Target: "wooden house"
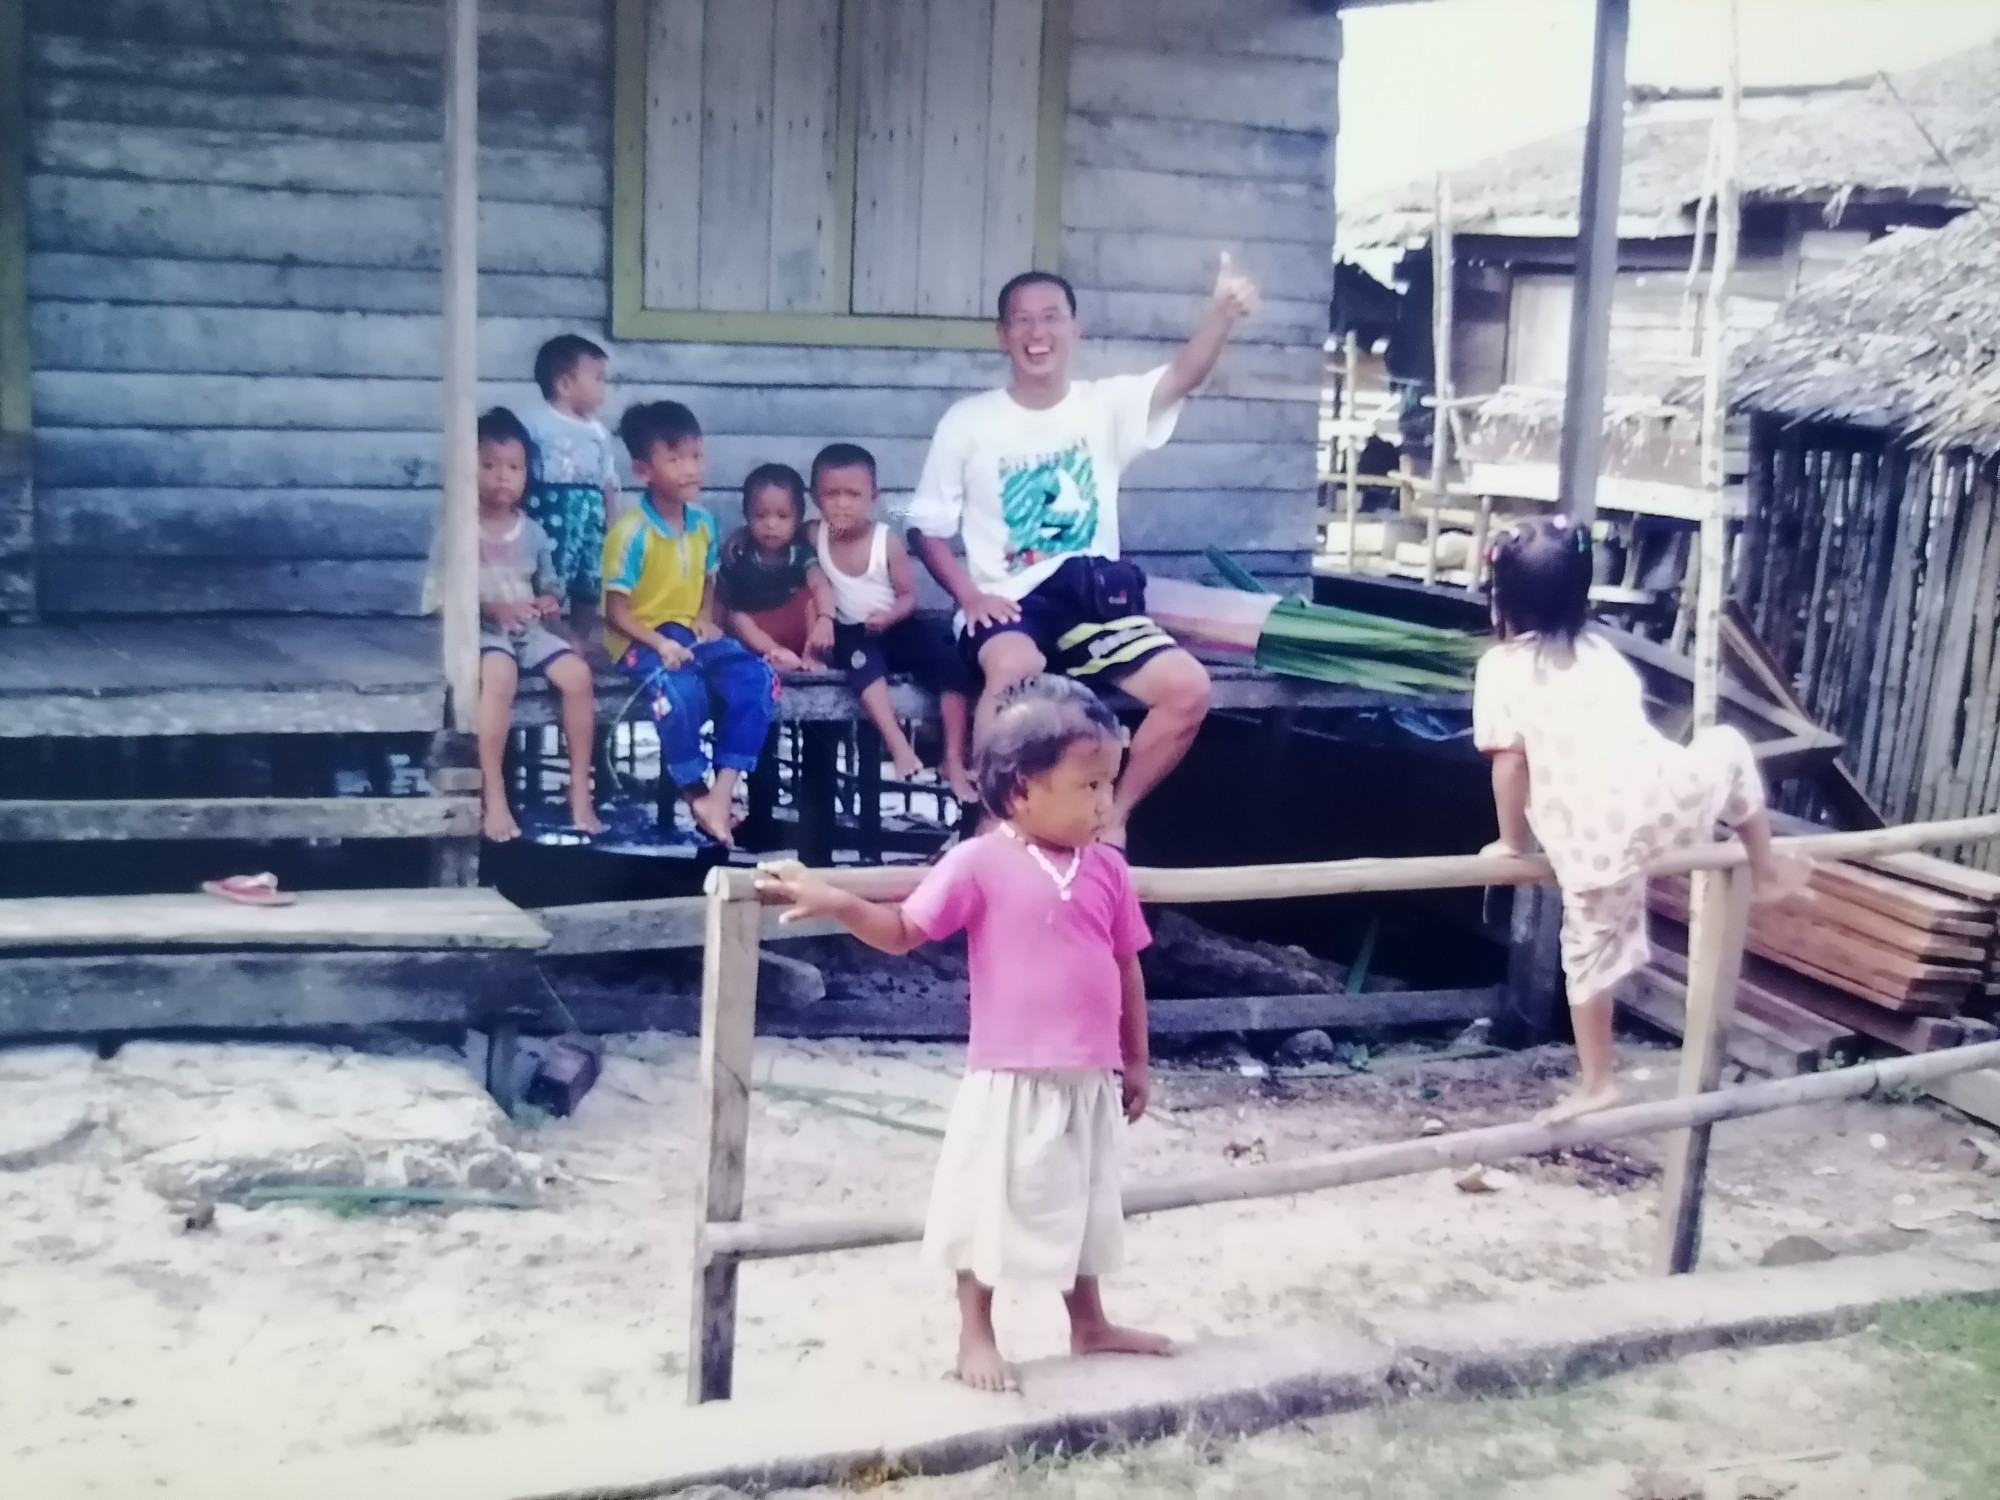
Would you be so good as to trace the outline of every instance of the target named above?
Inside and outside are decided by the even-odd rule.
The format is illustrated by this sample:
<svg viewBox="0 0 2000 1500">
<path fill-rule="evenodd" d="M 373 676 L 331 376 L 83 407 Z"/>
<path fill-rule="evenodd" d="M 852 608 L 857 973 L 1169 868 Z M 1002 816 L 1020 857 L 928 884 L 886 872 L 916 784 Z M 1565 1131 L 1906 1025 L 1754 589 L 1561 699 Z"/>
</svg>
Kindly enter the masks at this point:
<svg viewBox="0 0 2000 1500">
<path fill-rule="evenodd" d="M 0 736 L 422 731 L 446 722 L 436 623 L 413 618 L 453 444 L 477 404 L 530 402 L 533 353 L 553 333 L 583 332 L 612 351 L 611 421 L 626 402 L 674 396 L 705 422 L 713 503 L 728 518 L 743 473 L 764 459 L 799 465 L 836 437 L 870 446 L 891 496 L 913 484 L 932 426 L 952 399 L 1003 378 L 992 334 L 992 294 L 1016 269 L 1054 267 L 1078 286 L 1089 370 L 1140 369 L 1167 358 L 1198 317 L 1224 248 L 1258 277 L 1266 299 L 1166 452 L 1137 465 L 1125 485 L 1125 547 L 1157 574 L 1198 573 L 1204 547 L 1224 546 L 1278 585 L 1306 579 L 1312 543 L 1317 402 L 1331 282 L 1332 178 L 1340 20 L 1312 0 L 210 0 L 0 0 L 0 613 Z M 798 699 L 803 713 L 852 714 L 831 682 Z"/>
<path fill-rule="evenodd" d="M 1992 131 L 1985 102 L 2000 85 L 2000 40 L 1902 74 L 1803 91 L 1751 91 L 1740 126 L 1742 234 L 1727 316 L 1739 339 L 1767 323 L 1785 301 L 1899 226 L 1942 226 L 2000 186 L 2000 138 Z M 1467 411 L 1459 477 L 1466 491 L 1533 501 L 1553 500 L 1576 261 L 1583 132 L 1575 131 L 1510 151 L 1449 176 L 1454 272 L 1450 366 L 1455 397 L 1469 402 L 1507 390 L 1504 399 Z M 1685 520 L 1698 504 L 1696 420 L 1661 400 L 1698 371 L 1701 286 L 1689 277 L 1699 236 L 1712 246 L 1712 216 L 1703 217 L 1714 101 L 1635 89 L 1625 122 L 1618 222 L 1618 268 L 1612 291 L 1605 471 L 1597 499 L 1605 509 Z M 1390 352 L 1390 374 L 1428 390 L 1433 366 L 1431 237 L 1435 220 L 1436 184 L 1425 180 L 1343 210 L 1338 236 L 1343 252 L 1396 262 L 1407 305 Z M 1405 430 L 1406 447 L 1428 450 L 1428 411 Z"/>
<path fill-rule="evenodd" d="M 761 0 L 486 0 L 480 38 L 479 401 L 527 402 L 534 349 L 556 331 L 582 331 L 613 350 L 612 406 L 671 394 L 704 419 L 718 504 L 758 460 L 804 461 L 838 436 L 873 447 L 891 492 L 912 484 L 931 427 L 950 399 L 996 380 L 991 295 L 1013 269 L 1051 265 L 1078 284 L 1094 366 L 1116 370 L 1163 359 L 1193 323 L 1223 247 L 1258 275 L 1268 300 L 1170 453 L 1132 474 L 1127 538 L 1147 565 L 1173 572 L 1217 542 L 1278 577 L 1303 577 L 1309 540 L 1316 391 L 1328 296 L 1338 20 L 1292 0 L 1229 7 L 1216 0 Z M 12 265 L 26 249 L 26 342 L 11 341 L 10 385 L 28 384 L 35 496 L 30 537 L 13 537 L 9 613 L 45 619 L 288 614 L 395 617 L 413 612 L 443 471 L 439 432 L 440 78 L 445 12 L 435 0 L 13 0 L 7 95 L 25 102 L 25 211 L 0 229 Z"/>
<path fill-rule="evenodd" d="M 1751 421 L 1749 508 L 1734 592 L 1811 716 L 1845 738 L 1847 772 L 1889 822 L 1958 815 L 2000 806 L 2000 242 L 1983 214 L 1969 214 L 1941 231 L 1893 234 L 1791 301 L 1742 351 L 1731 381 L 1736 403 Z M 1967 853 L 1994 868 L 1989 850 Z"/>
</svg>

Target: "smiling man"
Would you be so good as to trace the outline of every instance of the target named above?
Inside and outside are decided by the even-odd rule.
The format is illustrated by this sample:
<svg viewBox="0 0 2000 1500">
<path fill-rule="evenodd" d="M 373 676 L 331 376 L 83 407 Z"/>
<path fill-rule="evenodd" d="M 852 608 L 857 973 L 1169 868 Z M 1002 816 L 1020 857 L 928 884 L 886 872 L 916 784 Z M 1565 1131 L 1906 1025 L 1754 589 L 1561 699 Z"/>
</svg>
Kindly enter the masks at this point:
<svg viewBox="0 0 2000 1500">
<path fill-rule="evenodd" d="M 1027 272 L 1010 280 L 998 295 L 997 341 L 1010 363 L 1010 385 L 957 401 L 939 422 L 908 516 L 912 545 L 960 607 L 960 644 L 986 680 L 974 727 L 975 747 L 984 731 L 989 705 L 1010 685 L 1049 669 L 1100 688 L 1116 685 L 1149 708 L 1131 744 L 1106 841 L 1123 846 L 1129 813 L 1184 757 L 1209 707 L 1209 679 L 1203 667 L 1144 615 L 1144 574 L 1120 558 L 1118 496 L 1123 469 L 1170 438 L 1184 400 L 1209 377 L 1236 322 L 1256 311 L 1257 289 L 1224 255 L 1204 317 L 1172 362 L 1146 373 L 1093 381 L 1071 380 L 1068 367 L 1080 333 L 1075 292 L 1066 280 L 1049 272 Z M 948 543 L 962 531 L 965 557 L 962 563 Z"/>
</svg>

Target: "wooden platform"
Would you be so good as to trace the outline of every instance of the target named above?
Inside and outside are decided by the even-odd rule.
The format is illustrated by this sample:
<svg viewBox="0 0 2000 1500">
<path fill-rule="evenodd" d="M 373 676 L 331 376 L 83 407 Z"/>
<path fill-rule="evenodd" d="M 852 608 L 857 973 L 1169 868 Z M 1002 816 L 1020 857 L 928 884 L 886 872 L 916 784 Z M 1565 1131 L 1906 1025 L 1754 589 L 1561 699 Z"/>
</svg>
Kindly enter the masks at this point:
<svg viewBox="0 0 2000 1500">
<path fill-rule="evenodd" d="M 429 732 L 441 728 L 444 699 L 437 625 L 428 620 L 299 618 L 101 621 L 0 628 L 0 737 L 136 737 L 160 735 Z"/>
<path fill-rule="evenodd" d="M 304 893 L 292 907 L 255 908 L 200 894 L 73 898 L 41 898 L 0 901 L 0 950 L 103 948 L 258 948 L 535 950 L 547 946 L 551 935 L 539 922 L 490 889 L 471 888 Z"/>
<path fill-rule="evenodd" d="M 430 732 L 442 727 L 443 693 L 437 625 L 428 619 L 275 617 L 168 621 L 93 621 L 0 628 L 0 737 L 134 737 L 176 735 L 328 733 L 385 734 Z M 1217 709 L 1350 708 L 1410 705 L 1420 700 L 1277 677 L 1234 663 L 1212 665 Z M 858 706 L 839 673 L 797 673 L 788 676 L 779 716 L 790 722 L 844 721 L 855 717 Z M 599 719 L 643 717 L 633 681 L 607 668 L 598 677 Z M 524 726 L 554 722 L 555 702 L 537 679 L 523 688 L 515 720 Z M 905 717 L 921 720 L 935 713 L 931 696 L 905 681 L 892 684 L 892 699 Z"/>
</svg>

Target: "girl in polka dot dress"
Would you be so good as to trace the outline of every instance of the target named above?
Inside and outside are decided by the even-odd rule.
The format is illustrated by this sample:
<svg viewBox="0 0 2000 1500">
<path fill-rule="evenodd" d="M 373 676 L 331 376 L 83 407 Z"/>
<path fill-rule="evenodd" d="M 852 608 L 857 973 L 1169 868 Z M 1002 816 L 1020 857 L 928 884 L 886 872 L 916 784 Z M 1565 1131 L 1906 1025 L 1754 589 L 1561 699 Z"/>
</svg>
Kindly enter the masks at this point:
<svg viewBox="0 0 2000 1500">
<path fill-rule="evenodd" d="M 1524 853 L 1534 833 L 1562 891 L 1561 953 L 1582 1077 L 1576 1091 L 1543 1116 L 1559 1120 L 1606 1107 L 1617 1100 L 1613 1031 L 1613 987 L 1649 963 L 1645 869 L 1662 855 L 1712 840 L 1721 826 L 1742 839 L 1759 900 L 1785 899 L 1802 891 L 1810 869 L 1803 861 L 1774 857 L 1763 787 L 1748 741 L 1730 727 L 1703 729 L 1684 747 L 1658 732 L 1646 718 L 1640 678 L 1612 644 L 1587 627 L 1593 552 L 1588 531 L 1557 517 L 1519 523 L 1491 546 L 1491 608 L 1499 641 L 1478 662 L 1473 709 L 1475 744 L 1490 757 L 1500 838 L 1486 852 Z"/>
</svg>

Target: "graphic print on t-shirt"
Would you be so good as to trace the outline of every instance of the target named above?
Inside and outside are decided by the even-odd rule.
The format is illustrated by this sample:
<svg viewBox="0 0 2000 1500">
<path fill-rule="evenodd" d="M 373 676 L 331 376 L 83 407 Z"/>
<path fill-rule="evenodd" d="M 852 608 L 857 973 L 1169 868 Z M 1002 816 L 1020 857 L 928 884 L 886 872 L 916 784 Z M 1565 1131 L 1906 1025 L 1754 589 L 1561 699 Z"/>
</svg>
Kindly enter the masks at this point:
<svg viewBox="0 0 2000 1500">
<path fill-rule="evenodd" d="M 1005 563 L 1009 573 L 1017 572 L 1048 559 L 1086 551 L 1095 542 L 1099 517 L 1098 488 L 1089 449 L 1080 442 L 1058 453 L 1000 460 L 1000 490 L 1007 535 Z"/>
</svg>

